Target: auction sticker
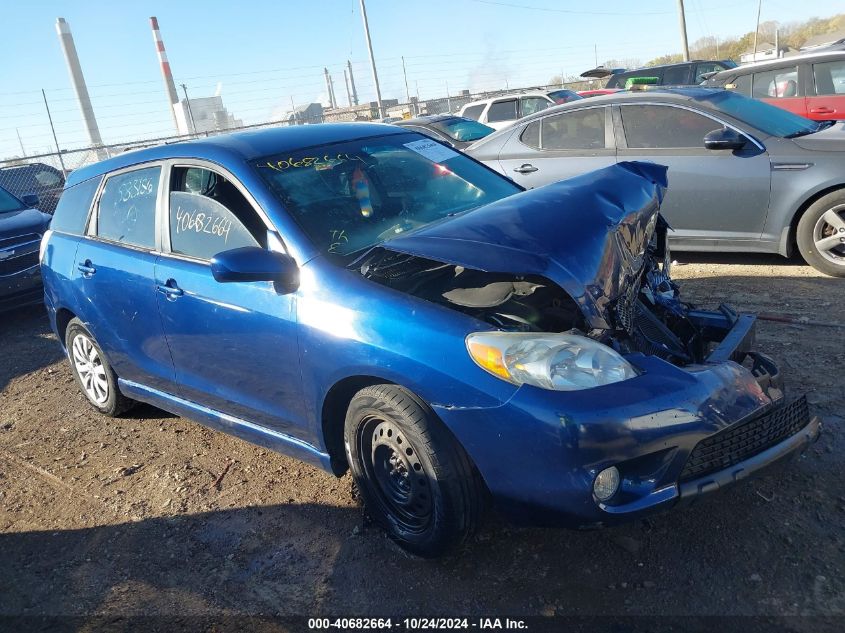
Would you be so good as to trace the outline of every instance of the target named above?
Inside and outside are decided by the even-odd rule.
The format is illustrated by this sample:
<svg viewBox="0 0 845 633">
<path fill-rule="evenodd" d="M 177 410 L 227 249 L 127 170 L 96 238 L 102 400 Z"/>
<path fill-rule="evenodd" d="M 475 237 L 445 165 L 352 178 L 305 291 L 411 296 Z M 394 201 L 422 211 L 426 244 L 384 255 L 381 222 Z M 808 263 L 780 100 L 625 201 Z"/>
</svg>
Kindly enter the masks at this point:
<svg viewBox="0 0 845 633">
<path fill-rule="evenodd" d="M 446 161 L 459 155 L 457 152 L 433 140 L 420 140 L 404 144 L 405 147 L 421 155 L 432 162 L 439 163 Z"/>
</svg>

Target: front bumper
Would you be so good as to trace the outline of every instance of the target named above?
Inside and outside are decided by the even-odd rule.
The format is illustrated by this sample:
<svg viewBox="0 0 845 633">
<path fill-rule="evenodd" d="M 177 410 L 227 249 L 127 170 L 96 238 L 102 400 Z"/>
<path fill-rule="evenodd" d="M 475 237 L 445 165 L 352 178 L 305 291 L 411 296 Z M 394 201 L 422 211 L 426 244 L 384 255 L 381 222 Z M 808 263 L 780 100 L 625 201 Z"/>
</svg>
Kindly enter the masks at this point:
<svg viewBox="0 0 845 633">
<path fill-rule="evenodd" d="M 636 354 L 627 358 L 642 371 L 637 378 L 584 391 L 557 392 L 526 386 L 520 387 L 509 401 L 495 408 L 463 408 L 433 404 L 436 412 L 462 443 L 480 471 L 500 511 L 519 524 L 588 528 L 618 523 L 689 502 L 753 474 L 801 450 L 819 437 L 819 419 L 810 417 L 802 399 L 786 403 L 776 365 L 764 355 L 753 352 L 754 316 L 736 314 L 724 306 L 719 312 L 696 312 L 691 315 L 712 340 L 719 341 L 703 364 L 679 368 L 656 357 Z M 606 503 L 600 503 L 591 492 L 596 474 L 613 464 L 621 471 L 621 489 Z M 775 426 L 788 415 L 786 426 Z"/>
</svg>

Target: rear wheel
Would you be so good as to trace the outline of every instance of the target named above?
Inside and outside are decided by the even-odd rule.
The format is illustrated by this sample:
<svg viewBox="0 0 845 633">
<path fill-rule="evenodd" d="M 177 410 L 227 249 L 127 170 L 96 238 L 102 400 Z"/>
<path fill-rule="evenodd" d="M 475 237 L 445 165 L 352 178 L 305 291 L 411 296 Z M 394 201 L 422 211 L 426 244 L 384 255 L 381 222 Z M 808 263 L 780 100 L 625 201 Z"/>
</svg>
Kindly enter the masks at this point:
<svg viewBox="0 0 845 633">
<path fill-rule="evenodd" d="M 824 196 L 810 206 L 800 219 L 797 229 L 796 236 L 799 249 L 805 261 L 821 272 L 836 277 L 845 277 L 845 191 L 837 191 Z"/>
<path fill-rule="evenodd" d="M 111 368 L 102 351 L 93 336 L 77 317 L 69 322 L 66 332 L 66 347 L 73 375 L 81 390 L 93 407 L 102 414 L 112 417 L 118 415 L 132 406 L 133 402 L 121 394 L 117 385 L 117 376 Z"/>
<path fill-rule="evenodd" d="M 351 470 L 360 495 L 372 519 L 384 527 L 392 539 L 409 552 L 427 558 L 443 555 L 464 541 L 478 526 L 483 506 L 485 491 L 478 475 L 463 449 L 427 406 L 407 389 L 394 385 L 377 385 L 360 390 L 351 401 L 345 421 L 345 439 Z"/>
</svg>

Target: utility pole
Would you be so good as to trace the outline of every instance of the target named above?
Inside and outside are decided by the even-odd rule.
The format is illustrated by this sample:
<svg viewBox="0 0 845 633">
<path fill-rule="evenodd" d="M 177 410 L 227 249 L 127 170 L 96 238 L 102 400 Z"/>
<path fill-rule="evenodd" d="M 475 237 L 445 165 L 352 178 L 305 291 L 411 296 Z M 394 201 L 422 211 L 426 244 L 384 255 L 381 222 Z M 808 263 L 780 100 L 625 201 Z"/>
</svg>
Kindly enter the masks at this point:
<svg viewBox="0 0 845 633">
<path fill-rule="evenodd" d="M 297 122 L 296 108 L 295 105 L 293 95 L 291 95 L 290 98 L 292 110 L 291 111 L 291 112 L 295 125 Z"/>
<path fill-rule="evenodd" d="M 360 0 L 360 5 L 362 17 L 371 65 L 373 78 L 376 92 L 377 104 L 379 118 L 383 118 L 385 117 L 376 67 L 371 40 L 365 5 L 365 0 Z"/>
<path fill-rule="evenodd" d="M 446 87 L 447 99 L 447 109 L 450 114 L 452 110 L 450 94 L 448 80 L 446 80 L 445 83 Z"/>
<path fill-rule="evenodd" d="M 684 61 L 689 61 L 690 57 L 688 44 L 684 4 L 683 0 L 677 0 L 678 4 L 679 18 L 679 25 L 681 34 L 683 58 Z"/>
<path fill-rule="evenodd" d="M 348 102 L 348 106 L 351 108 L 353 106 L 352 97 L 348 77 L 347 71 L 344 67 L 343 71 L 346 90 Z"/>
<path fill-rule="evenodd" d="M 406 97 L 409 104 L 411 99 L 410 94 L 408 84 L 407 76 L 406 72 L 404 56 L 401 57 L 402 62 L 403 74 L 406 91 Z"/>
<path fill-rule="evenodd" d="M 758 0 L 758 7 L 756 23 L 754 39 L 753 56 L 752 61 L 756 61 L 756 57 L 758 45 L 758 41 L 759 25 L 760 21 L 762 0 Z"/>
<path fill-rule="evenodd" d="M 61 151 L 59 146 L 48 103 L 46 98 L 46 94 L 44 89 L 42 89 L 42 94 L 44 101 L 47 114 L 58 156 L 62 171 L 64 175 L 67 175 Z"/>
<path fill-rule="evenodd" d="M 594 44 L 594 48 L 595 64 L 596 68 L 598 68 L 598 61 L 597 48 L 597 44 Z"/>
<path fill-rule="evenodd" d="M 16 128 L 15 127 L 17 136 L 22 153 L 22 157 L 26 158 L 26 151 L 22 142 L 22 140 L 18 128 Z"/>
<path fill-rule="evenodd" d="M 185 100 L 186 106 L 189 116 L 191 126 L 191 130 L 194 135 L 197 131 L 192 113 L 190 102 L 186 88 L 186 84 L 182 83 L 181 86 L 185 95 Z"/>
</svg>

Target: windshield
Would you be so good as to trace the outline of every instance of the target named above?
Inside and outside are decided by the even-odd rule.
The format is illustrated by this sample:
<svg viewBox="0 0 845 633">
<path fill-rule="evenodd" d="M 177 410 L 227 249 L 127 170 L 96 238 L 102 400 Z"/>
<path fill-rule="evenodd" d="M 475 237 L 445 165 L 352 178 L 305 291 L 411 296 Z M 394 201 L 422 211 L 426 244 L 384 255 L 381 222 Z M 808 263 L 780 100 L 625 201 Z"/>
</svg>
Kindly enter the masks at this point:
<svg viewBox="0 0 845 633">
<path fill-rule="evenodd" d="M 518 186 L 466 156 L 419 134 L 409 133 L 370 138 L 322 146 L 265 158 L 253 163 L 274 194 L 322 252 L 338 256 L 346 256 L 371 247 L 399 234 L 416 229 L 451 215 L 484 205 L 521 191 Z"/>
<path fill-rule="evenodd" d="M 579 100 L 583 98 L 574 91 L 565 89 L 558 90 L 549 92 L 548 95 L 556 104 L 563 104 L 572 101 Z"/>
<path fill-rule="evenodd" d="M 494 129 L 475 120 L 460 118 L 455 118 L 442 120 L 430 123 L 432 127 L 442 132 L 452 139 L 461 142 L 469 142 L 481 139 L 492 133 Z"/>
<path fill-rule="evenodd" d="M 726 90 L 719 90 L 695 99 L 750 125 L 772 136 L 791 138 L 816 132 L 825 127 L 814 121 L 800 116 L 778 107 Z"/>
<path fill-rule="evenodd" d="M 0 213 L 19 210 L 24 208 L 20 201 L 14 196 L 0 187 Z"/>
</svg>

